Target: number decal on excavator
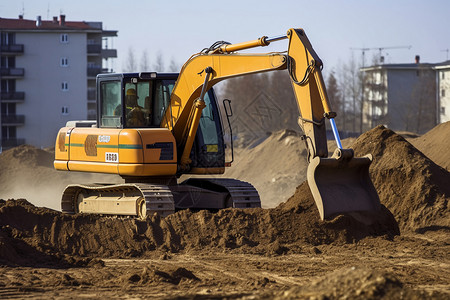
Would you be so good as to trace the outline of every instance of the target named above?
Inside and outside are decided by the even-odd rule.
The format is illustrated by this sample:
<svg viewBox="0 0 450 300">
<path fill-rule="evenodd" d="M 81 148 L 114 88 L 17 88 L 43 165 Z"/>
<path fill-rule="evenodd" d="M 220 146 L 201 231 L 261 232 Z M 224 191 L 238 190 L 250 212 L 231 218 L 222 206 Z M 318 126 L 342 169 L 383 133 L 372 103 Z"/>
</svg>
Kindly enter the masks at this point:
<svg viewBox="0 0 450 300">
<path fill-rule="evenodd" d="M 119 161 L 118 157 L 118 153 L 116 153 L 106 152 L 105 155 L 105 161 L 108 162 L 113 162 L 117 163 Z"/>
</svg>

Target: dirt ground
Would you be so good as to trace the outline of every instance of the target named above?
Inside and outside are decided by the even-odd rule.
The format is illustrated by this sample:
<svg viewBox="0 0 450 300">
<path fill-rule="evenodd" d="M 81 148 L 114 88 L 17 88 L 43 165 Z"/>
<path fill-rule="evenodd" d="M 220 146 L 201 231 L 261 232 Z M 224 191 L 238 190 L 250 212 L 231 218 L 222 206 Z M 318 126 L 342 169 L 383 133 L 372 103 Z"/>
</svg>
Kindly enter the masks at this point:
<svg viewBox="0 0 450 300">
<path fill-rule="evenodd" d="M 61 184 L 79 179 L 51 169 L 51 153 L 25 145 L 0 154 L 0 196 L 7 200 L 0 200 L 0 298 L 86 298 L 249 299 L 450 299 L 450 223 L 448 201 L 450 197 L 449 150 L 450 123 L 444 123 L 421 137 L 404 137 L 380 125 L 355 140 L 348 141 L 358 157 L 370 153 L 375 157 L 369 171 L 382 203 L 381 211 L 343 214 L 321 222 L 307 184 L 297 175 L 298 183 L 291 183 L 292 177 L 305 171 L 306 165 L 292 170 L 295 163 L 301 163 L 303 147 L 290 155 L 272 157 L 275 150 L 285 153 L 292 147 L 302 147 L 299 136 L 288 131 L 275 134 L 256 147 L 240 150 L 247 155 L 237 162 L 238 177 L 253 176 L 255 184 L 275 186 L 282 185 L 280 190 L 291 189 L 287 196 L 263 191 L 263 199 L 269 199 L 261 209 L 226 209 L 217 213 L 181 211 L 162 219 L 155 215 L 144 220 L 88 215 L 63 215 L 51 205 L 42 204 L 59 202 L 57 196 L 40 193 L 40 186 L 51 185 L 57 190 Z M 252 165 L 258 165 L 260 177 L 244 172 Z M 28 190 L 26 199 L 19 199 L 21 190 Z M 90 175 L 87 180 L 110 179 Z M 258 161 L 266 158 L 264 169 Z"/>
</svg>

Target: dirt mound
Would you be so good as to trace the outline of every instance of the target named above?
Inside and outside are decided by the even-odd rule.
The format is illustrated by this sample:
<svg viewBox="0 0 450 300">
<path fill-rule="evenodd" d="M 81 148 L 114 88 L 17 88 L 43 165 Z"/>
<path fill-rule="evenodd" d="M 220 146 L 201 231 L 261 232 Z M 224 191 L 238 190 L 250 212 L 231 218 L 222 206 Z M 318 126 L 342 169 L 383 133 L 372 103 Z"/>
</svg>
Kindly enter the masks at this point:
<svg viewBox="0 0 450 300">
<path fill-rule="evenodd" d="M 54 253 L 61 255 L 73 255 L 111 257 L 139 257 L 148 255 L 154 250 L 178 252 L 182 250 L 215 249 L 232 251 L 279 255 L 284 253 L 301 251 L 305 246 L 309 249 L 311 245 L 330 244 L 342 244 L 359 240 L 367 236 L 392 236 L 399 233 L 395 221 L 385 210 L 381 212 L 368 223 L 369 216 L 342 215 L 330 221 L 321 222 L 311 196 L 306 185 L 302 185 L 288 203 L 274 209 L 228 209 L 213 213 L 207 211 L 193 212 L 184 210 L 162 219 L 157 215 L 145 220 L 126 218 L 105 217 L 94 215 L 68 215 L 45 208 L 36 207 L 25 200 L 9 200 L 0 202 L 0 240 L 5 250 L 0 253 L 0 259 L 7 263 L 17 263 L 16 257 L 22 259 Z"/>
<path fill-rule="evenodd" d="M 262 142 L 253 147 L 241 148 L 235 148 L 235 161 L 222 177 L 234 178 L 249 182 L 258 190 L 263 208 L 272 208 L 285 201 L 295 192 L 297 186 L 301 183 L 306 180 L 307 161 L 305 143 L 302 139 L 302 133 L 292 130 L 281 130 L 270 135 Z M 355 139 L 353 138 L 342 139 L 342 144 L 347 148 Z M 330 157 L 336 146 L 335 141 L 328 141 L 328 146 L 330 153 Z"/>
<path fill-rule="evenodd" d="M 273 208 L 281 202 L 286 200 L 294 193 L 297 186 L 306 179 L 306 171 L 307 165 L 305 145 L 300 133 L 292 130 L 284 130 L 272 134 L 261 143 L 253 147 L 235 149 L 235 160 L 231 168 L 227 168 L 226 173 L 221 177 L 234 178 L 249 182 L 259 191 L 263 208 Z"/>
<path fill-rule="evenodd" d="M 356 155 L 360 156 L 370 153 L 375 157 L 370 168 L 371 177 L 378 192 L 381 201 L 394 215 L 401 229 L 406 231 L 417 230 L 432 230 L 450 226 L 450 220 L 448 208 L 448 201 L 450 197 L 450 176 L 449 172 L 437 165 L 414 147 L 402 137 L 394 132 L 382 126 L 378 126 L 359 137 L 352 147 Z"/>
<path fill-rule="evenodd" d="M 20 168 L 20 166 L 25 165 L 30 167 L 43 166 L 47 167 L 53 165 L 54 155 L 50 152 L 36 148 L 32 146 L 26 145 L 22 145 L 1 153 L 0 168 L 4 170 Z"/>
<path fill-rule="evenodd" d="M 449 171 L 450 171 L 450 122 L 439 124 L 439 125 L 423 135 L 417 138 L 409 139 L 410 143 L 418 149 L 437 164 L 442 167 Z"/>
<path fill-rule="evenodd" d="M 393 274 L 359 267 L 348 268 L 337 270 L 325 276 L 314 281 L 310 284 L 296 287 L 275 296 L 274 299 L 424 299 L 430 295 L 422 291 L 417 291 L 403 287 L 402 282 L 396 278 Z"/>
<path fill-rule="evenodd" d="M 123 182 L 119 176 L 113 175 L 72 172 L 64 172 L 58 171 L 53 168 L 54 153 L 51 151 L 39 149 L 29 145 L 22 145 L 15 148 L 5 151 L 0 154 L 0 198 L 6 199 L 11 198 L 25 198 L 36 205 L 49 207 L 53 209 L 60 209 L 60 201 L 63 189 L 69 184 L 74 183 L 108 182 L 112 183 Z"/>
</svg>

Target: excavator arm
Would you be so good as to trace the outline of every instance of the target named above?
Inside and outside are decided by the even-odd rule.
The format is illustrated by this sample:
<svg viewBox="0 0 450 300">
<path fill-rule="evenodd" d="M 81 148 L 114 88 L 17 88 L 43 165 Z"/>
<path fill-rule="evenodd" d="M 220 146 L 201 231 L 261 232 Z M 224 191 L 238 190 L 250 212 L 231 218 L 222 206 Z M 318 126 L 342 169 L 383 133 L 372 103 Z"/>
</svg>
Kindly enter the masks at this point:
<svg viewBox="0 0 450 300">
<path fill-rule="evenodd" d="M 314 50 L 302 29 L 290 29 L 285 36 L 270 39 L 265 36 L 253 41 L 230 45 L 223 45 L 209 53 L 195 55 L 184 64 L 172 94 L 169 108 L 165 114 L 161 126 L 171 129 L 179 147 L 180 153 L 185 153 L 181 160 L 182 165 L 189 164 L 188 158 L 203 104 L 201 96 L 216 83 L 229 78 L 251 74 L 287 69 L 291 77 L 292 84 L 300 113 L 299 124 L 305 133 L 309 159 L 318 156 L 327 158 L 328 152 L 326 140 L 325 117 L 331 118 L 337 115 L 331 111 L 321 72 L 322 62 Z M 282 53 L 254 54 L 237 54 L 236 51 L 257 47 L 268 46 L 271 42 L 289 38 L 288 54 Z"/>
<path fill-rule="evenodd" d="M 262 37 L 256 40 L 237 44 L 224 44 L 209 51 L 194 55 L 183 66 L 171 96 L 170 104 L 160 125 L 171 130 L 177 142 L 178 149 L 182 154 L 180 160 L 181 168 L 189 168 L 189 157 L 204 105 L 203 97 L 208 89 L 222 80 L 234 77 L 283 69 L 289 72 L 299 111 L 299 124 L 305 135 L 309 164 L 307 175 L 309 185 L 322 219 L 327 218 L 337 213 L 352 211 L 377 210 L 380 206 L 378 195 L 370 179 L 368 169 L 372 160 L 370 154 L 366 157 L 354 158 L 352 149 L 343 149 L 334 120 L 336 113 L 331 110 L 321 72 L 322 62 L 312 47 L 303 29 L 289 29 L 286 35 L 274 38 Z M 241 50 L 267 46 L 272 42 L 289 38 L 288 53 L 244 54 L 235 53 Z M 325 119 L 329 119 L 338 146 L 332 158 L 327 158 L 328 154 L 325 123 Z"/>
</svg>

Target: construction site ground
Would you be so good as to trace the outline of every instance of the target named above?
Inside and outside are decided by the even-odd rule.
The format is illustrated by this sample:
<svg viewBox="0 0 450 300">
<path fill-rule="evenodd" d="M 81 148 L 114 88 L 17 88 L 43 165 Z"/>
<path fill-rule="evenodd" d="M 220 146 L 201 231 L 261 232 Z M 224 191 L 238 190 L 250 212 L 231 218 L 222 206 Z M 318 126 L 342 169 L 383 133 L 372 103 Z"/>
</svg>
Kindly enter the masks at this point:
<svg viewBox="0 0 450 300">
<path fill-rule="evenodd" d="M 306 162 L 304 146 L 299 133 L 287 130 L 272 134 L 260 144 L 238 150 L 235 164 L 224 176 L 252 182 L 261 193 L 263 209 L 226 209 L 215 213 L 207 211 L 180 211 L 165 218 L 155 215 L 143 220 L 133 218 L 90 215 L 66 215 L 59 211 L 60 194 L 67 183 L 120 182 L 118 178 L 108 175 L 59 172 L 52 169 L 53 154 L 50 149 L 44 150 L 25 145 L 3 152 L 0 156 L 0 200 L 0 232 L 0 298 L 61 299 L 79 298 L 248 299 L 450 299 L 450 216 L 448 206 L 450 195 L 450 122 L 439 125 L 424 135 L 394 132 L 381 126 L 374 128 L 355 139 L 344 140 L 344 146 L 353 148 L 357 157 L 370 153 L 375 157 L 370 169 L 370 174 L 381 200 L 381 211 L 343 214 L 322 222 L 306 182 Z"/>
</svg>

